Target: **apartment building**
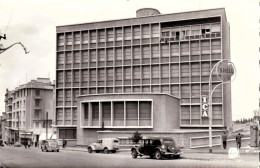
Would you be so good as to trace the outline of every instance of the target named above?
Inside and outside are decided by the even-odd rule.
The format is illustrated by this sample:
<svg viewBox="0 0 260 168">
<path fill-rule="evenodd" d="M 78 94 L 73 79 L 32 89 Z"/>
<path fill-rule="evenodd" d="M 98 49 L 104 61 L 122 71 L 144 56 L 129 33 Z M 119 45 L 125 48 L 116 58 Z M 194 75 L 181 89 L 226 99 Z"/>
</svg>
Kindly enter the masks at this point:
<svg viewBox="0 0 260 168">
<path fill-rule="evenodd" d="M 168 14 L 161 14 L 157 9 L 146 8 L 136 11 L 137 17 L 124 19 L 60 26 L 56 28 L 57 45 L 56 56 L 56 100 L 55 121 L 59 138 L 65 138 L 71 140 L 77 145 L 85 145 L 109 132 L 120 134 L 129 131 L 125 136 L 129 136 L 131 131 L 139 130 L 150 134 L 154 133 L 179 130 L 207 130 L 209 126 L 209 117 L 202 117 L 201 96 L 208 95 L 209 81 L 214 87 L 221 82 L 214 71 L 211 82 L 209 80 L 210 72 L 214 65 L 221 60 L 230 58 L 229 35 L 229 27 L 224 8 Z M 212 121 L 214 129 L 228 129 L 231 125 L 231 90 L 230 85 L 220 85 L 213 93 L 212 106 L 213 116 Z"/>
<path fill-rule="evenodd" d="M 46 113 L 48 112 L 48 128 L 49 132 L 52 132 L 51 126 L 53 118 L 53 113 L 54 105 L 53 107 L 54 88 L 54 84 L 51 83 L 49 78 L 37 78 L 37 80 L 32 80 L 25 84 L 21 85 L 17 87 L 12 91 L 6 90 L 5 99 L 6 121 L 6 141 L 12 141 L 17 142 L 15 141 L 23 142 L 29 139 L 34 141 L 39 139 L 40 134 L 46 132 L 46 127 L 45 123 L 47 123 Z"/>
</svg>

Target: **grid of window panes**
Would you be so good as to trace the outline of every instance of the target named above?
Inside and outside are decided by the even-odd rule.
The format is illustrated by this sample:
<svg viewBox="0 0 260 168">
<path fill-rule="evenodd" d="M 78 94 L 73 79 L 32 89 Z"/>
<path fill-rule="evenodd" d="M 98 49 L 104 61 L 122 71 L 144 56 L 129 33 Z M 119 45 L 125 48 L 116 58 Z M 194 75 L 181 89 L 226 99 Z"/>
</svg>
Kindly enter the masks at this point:
<svg viewBox="0 0 260 168">
<path fill-rule="evenodd" d="M 147 24 L 89 30 L 85 30 L 61 33 L 57 33 L 57 63 L 56 78 L 57 86 L 56 90 L 57 96 L 56 102 L 57 106 L 56 113 L 56 117 L 57 125 L 76 125 L 77 120 L 76 99 L 76 95 L 85 95 L 111 93 L 166 93 L 181 98 L 181 126 L 190 125 L 198 126 L 208 124 L 208 119 L 202 119 L 201 114 L 200 99 L 201 95 L 208 92 L 208 81 L 211 68 L 222 58 L 221 46 L 222 42 L 221 35 L 221 22 L 215 22 L 213 23 L 205 23 L 173 27 L 162 27 L 160 23 Z M 215 91 L 213 95 L 213 124 L 222 126 L 223 122 L 222 103 L 223 105 L 222 93 L 223 89 L 220 85 Z M 213 88 L 219 81 L 218 79 L 214 73 L 213 78 Z"/>
</svg>

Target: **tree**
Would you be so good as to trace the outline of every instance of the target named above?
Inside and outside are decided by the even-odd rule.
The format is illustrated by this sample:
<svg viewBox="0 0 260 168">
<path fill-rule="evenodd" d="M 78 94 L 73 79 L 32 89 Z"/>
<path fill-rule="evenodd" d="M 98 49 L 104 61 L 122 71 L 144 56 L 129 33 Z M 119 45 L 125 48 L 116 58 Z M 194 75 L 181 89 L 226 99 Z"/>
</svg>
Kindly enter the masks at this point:
<svg viewBox="0 0 260 168">
<path fill-rule="evenodd" d="M 139 141 L 139 140 L 143 139 L 142 138 L 141 134 L 137 131 L 136 130 L 133 134 L 132 138 L 131 138 L 133 143 L 137 144 Z"/>
</svg>

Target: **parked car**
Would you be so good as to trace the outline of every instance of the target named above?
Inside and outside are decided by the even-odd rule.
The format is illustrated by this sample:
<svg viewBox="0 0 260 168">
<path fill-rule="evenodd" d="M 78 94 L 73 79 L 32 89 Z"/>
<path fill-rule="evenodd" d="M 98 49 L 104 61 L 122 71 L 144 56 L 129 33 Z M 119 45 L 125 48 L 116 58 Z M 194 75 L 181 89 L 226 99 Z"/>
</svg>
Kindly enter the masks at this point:
<svg viewBox="0 0 260 168">
<path fill-rule="evenodd" d="M 4 142 L 3 139 L 0 139 L 0 146 L 3 147 L 4 146 Z"/>
<path fill-rule="evenodd" d="M 58 141 L 56 140 L 42 140 L 41 145 L 41 150 L 43 151 L 45 150 L 47 152 L 51 151 L 54 152 L 54 151 L 59 152 L 59 150 Z"/>
<path fill-rule="evenodd" d="M 89 153 L 93 153 L 91 152 L 96 151 L 96 153 L 99 153 L 100 151 L 104 151 L 105 154 L 106 152 L 106 154 L 110 152 L 115 153 L 119 148 L 119 140 L 116 138 L 104 138 L 102 139 L 98 139 L 96 143 L 93 143 L 88 146 L 88 148 L 87 148 Z"/>
<path fill-rule="evenodd" d="M 164 157 L 176 158 L 176 159 L 180 157 L 181 153 L 182 153 L 179 147 L 176 146 L 175 142 L 172 138 L 166 137 L 149 137 L 151 138 L 146 138 L 142 139 L 141 145 L 133 147 L 131 150 L 131 154 L 133 158 L 137 158 L 137 156 L 143 157 L 141 156 L 147 155 L 151 157 L 149 158 L 153 158 L 160 159 Z"/>
</svg>

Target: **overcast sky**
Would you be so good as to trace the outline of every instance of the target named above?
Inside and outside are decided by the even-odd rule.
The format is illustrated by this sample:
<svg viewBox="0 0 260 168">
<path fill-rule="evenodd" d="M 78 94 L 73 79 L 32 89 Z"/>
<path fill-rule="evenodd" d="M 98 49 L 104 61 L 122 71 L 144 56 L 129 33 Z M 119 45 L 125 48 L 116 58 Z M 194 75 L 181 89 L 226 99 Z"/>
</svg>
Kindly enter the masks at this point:
<svg viewBox="0 0 260 168">
<path fill-rule="evenodd" d="M 16 87 L 38 77 L 50 77 L 51 80 L 55 80 L 55 40 L 56 26 L 106 20 L 130 18 L 136 17 L 136 10 L 145 7 L 157 8 L 162 14 L 175 13 L 189 11 L 217 8 L 225 8 L 228 22 L 230 23 L 231 43 L 231 60 L 235 65 L 237 69 L 237 74 L 236 78 L 232 83 L 232 107 L 233 119 L 252 117 L 254 109 L 258 109 L 259 103 L 259 49 L 260 42 L 259 37 L 259 19 L 260 13 L 259 0 L 0 0 L 0 29 L 1 33 L 6 33 L 8 40 L 1 40 L 0 43 L 6 47 L 16 42 L 22 42 L 31 53 L 25 55 L 23 48 L 17 45 L 0 55 L 0 115 L 4 110 L 4 96 L 6 88 L 12 90 Z"/>
</svg>

